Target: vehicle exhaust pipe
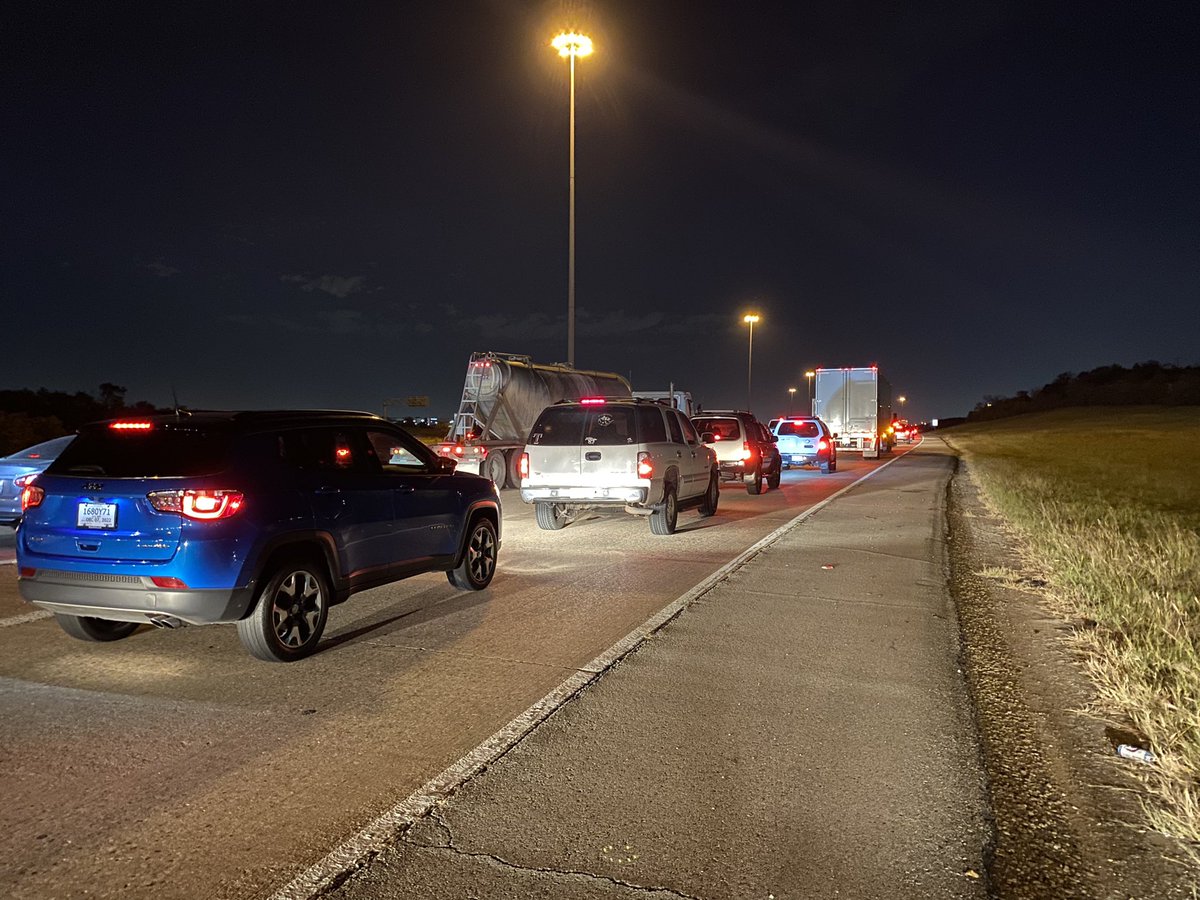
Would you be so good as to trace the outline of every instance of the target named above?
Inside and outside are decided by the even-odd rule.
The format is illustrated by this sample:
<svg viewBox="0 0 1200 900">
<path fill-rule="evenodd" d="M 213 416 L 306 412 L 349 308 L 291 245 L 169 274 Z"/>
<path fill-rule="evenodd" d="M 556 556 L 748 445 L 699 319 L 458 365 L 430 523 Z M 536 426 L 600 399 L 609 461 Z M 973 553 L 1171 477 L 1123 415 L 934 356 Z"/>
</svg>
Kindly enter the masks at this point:
<svg viewBox="0 0 1200 900">
<path fill-rule="evenodd" d="M 167 629 L 175 629 L 184 627 L 185 623 L 176 617 L 160 613 L 147 613 L 147 618 L 151 624 L 158 628 Z"/>
</svg>

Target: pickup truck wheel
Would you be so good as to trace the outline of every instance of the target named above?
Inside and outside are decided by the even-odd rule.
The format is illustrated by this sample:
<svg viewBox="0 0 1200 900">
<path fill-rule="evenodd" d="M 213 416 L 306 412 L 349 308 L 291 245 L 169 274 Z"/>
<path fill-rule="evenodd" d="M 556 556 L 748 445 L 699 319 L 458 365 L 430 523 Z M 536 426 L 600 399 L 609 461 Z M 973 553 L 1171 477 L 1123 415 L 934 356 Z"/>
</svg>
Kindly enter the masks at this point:
<svg viewBox="0 0 1200 900">
<path fill-rule="evenodd" d="M 763 489 L 764 480 L 760 469 L 756 469 L 752 475 L 746 476 L 745 481 L 747 492 L 752 495 L 758 495 L 762 493 Z"/>
<path fill-rule="evenodd" d="M 715 471 L 711 476 L 708 488 L 704 497 L 702 504 L 699 508 L 699 513 L 701 517 L 711 517 L 717 510 L 720 493 L 720 482 L 719 477 Z"/>
<path fill-rule="evenodd" d="M 54 618 L 65 633 L 77 639 L 90 642 L 109 642 L 123 639 L 129 636 L 140 627 L 139 623 L 109 620 L 92 617 L 82 617 L 55 613 Z"/>
<path fill-rule="evenodd" d="M 781 471 L 782 467 L 780 463 L 776 468 L 774 472 L 767 478 L 767 484 L 770 489 L 777 489 L 780 487 L 781 479 Z"/>
<path fill-rule="evenodd" d="M 471 527 L 471 532 L 459 566 L 447 573 L 448 580 L 456 587 L 465 590 L 481 590 L 487 587 L 495 572 L 498 548 L 495 527 L 488 518 L 477 518 Z"/>
<path fill-rule="evenodd" d="M 565 508 L 560 504 L 544 502 L 535 502 L 535 517 L 539 528 L 546 530 L 561 530 L 567 523 L 567 516 Z"/>
<path fill-rule="evenodd" d="M 323 569 L 308 561 L 297 558 L 278 565 L 258 593 L 256 604 L 249 616 L 237 622 L 238 635 L 245 649 L 254 657 L 268 662 L 290 662 L 307 656 L 315 651 L 326 623 L 331 592 Z"/>
<path fill-rule="evenodd" d="M 660 535 L 669 535 L 675 533 L 676 529 L 678 513 L 678 505 L 674 485 L 668 484 L 664 490 L 664 497 L 661 506 L 650 515 L 650 527 L 653 534 Z"/>
<path fill-rule="evenodd" d="M 484 461 L 483 474 L 494 482 L 499 489 L 504 487 L 507 474 L 507 463 L 503 452 L 499 450 L 491 450 Z"/>
</svg>

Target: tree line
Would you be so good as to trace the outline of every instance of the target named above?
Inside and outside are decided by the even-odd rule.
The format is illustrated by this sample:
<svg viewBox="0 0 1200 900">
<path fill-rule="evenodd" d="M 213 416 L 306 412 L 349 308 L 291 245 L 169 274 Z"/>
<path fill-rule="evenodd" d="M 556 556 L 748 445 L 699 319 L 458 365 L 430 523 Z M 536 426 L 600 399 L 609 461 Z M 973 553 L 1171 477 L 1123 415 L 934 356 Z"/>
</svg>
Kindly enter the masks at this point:
<svg viewBox="0 0 1200 900">
<path fill-rule="evenodd" d="M 126 402 L 126 387 L 106 382 L 100 385 L 98 397 L 83 391 L 72 393 L 44 389 L 0 390 L 0 457 L 40 442 L 73 432 L 86 423 L 125 416 L 147 415 L 162 411 L 146 401 Z"/>
<path fill-rule="evenodd" d="M 1013 397 L 985 396 L 966 417 L 968 422 L 993 420 L 1038 411 L 1069 407 L 1105 405 L 1200 405 L 1200 366 L 1176 366 L 1148 360 L 1128 368 L 1118 365 L 1110 365 L 1079 373 L 1064 372 L 1042 387 L 1031 391 L 1019 391 Z"/>
</svg>

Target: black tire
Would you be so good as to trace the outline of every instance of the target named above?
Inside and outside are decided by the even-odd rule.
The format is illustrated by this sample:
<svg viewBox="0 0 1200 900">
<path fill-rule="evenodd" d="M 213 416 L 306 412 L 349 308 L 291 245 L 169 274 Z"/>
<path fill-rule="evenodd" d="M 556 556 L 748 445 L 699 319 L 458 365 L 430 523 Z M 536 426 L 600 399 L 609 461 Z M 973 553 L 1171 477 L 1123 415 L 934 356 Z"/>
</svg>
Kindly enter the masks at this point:
<svg viewBox="0 0 1200 900">
<path fill-rule="evenodd" d="M 255 604 L 249 616 L 237 622 L 238 635 L 245 649 L 254 657 L 268 662 L 290 662 L 307 656 L 315 651 L 326 624 L 331 594 L 324 568 L 306 560 L 298 558 L 280 563 L 258 591 Z"/>
<path fill-rule="evenodd" d="M 718 507 L 720 492 L 720 480 L 718 475 L 714 472 L 710 478 L 710 482 L 702 503 L 698 510 L 701 517 L 710 517 L 716 513 Z"/>
<path fill-rule="evenodd" d="M 820 471 L 826 475 L 836 470 L 835 464 L 828 461 L 819 462 Z"/>
<path fill-rule="evenodd" d="M 481 473 L 490 479 L 501 489 L 505 486 L 507 475 L 507 463 L 504 453 L 498 450 L 491 450 L 483 462 Z"/>
<path fill-rule="evenodd" d="M 767 478 L 767 484 L 770 489 L 779 489 L 781 481 L 782 464 L 776 465 L 776 467 L 774 472 Z"/>
<path fill-rule="evenodd" d="M 668 483 L 665 488 L 663 502 L 650 516 L 650 527 L 653 534 L 660 535 L 669 535 L 675 533 L 678 515 L 678 504 L 674 485 Z"/>
<path fill-rule="evenodd" d="M 828 472 L 832 473 L 837 471 L 837 466 L 836 459 L 832 459 L 829 464 Z"/>
<path fill-rule="evenodd" d="M 758 495 L 762 493 L 764 484 L 764 480 L 760 469 L 756 469 L 752 476 L 746 476 L 745 482 L 748 493 L 752 495 Z"/>
<path fill-rule="evenodd" d="M 92 617 L 82 617 L 55 613 L 54 617 L 59 625 L 66 633 L 74 638 L 89 642 L 110 642 L 123 639 L 131 635 L 140 627 L 140 623 L 109 620 Z"/>
<path fill-rule="evenodd" d="M 498 544 L 495 526 L 488 518 L 480 517 L 474 520 L 459 566 L 446 573 L 451 585 L 464 590 L 481 590 L 487 587 L 494 575 L 498 552 Z"/>
<path fill-rule="evenodd" d="M 521 485 L 520 466 L 520 458 L 523 452 L 523 447 L 509 451 L 506 455 L 507 465 L 507 483 L 509 488 L 519 489 Z"/>
<path fill-rule="evenodd" d="M 534 503 L 535 511 L 535 518 L 539 528 L 546 530 L 561 530 L 567 523 L 567 512 L 561 504 L 542 502 Z"/>
</svg>

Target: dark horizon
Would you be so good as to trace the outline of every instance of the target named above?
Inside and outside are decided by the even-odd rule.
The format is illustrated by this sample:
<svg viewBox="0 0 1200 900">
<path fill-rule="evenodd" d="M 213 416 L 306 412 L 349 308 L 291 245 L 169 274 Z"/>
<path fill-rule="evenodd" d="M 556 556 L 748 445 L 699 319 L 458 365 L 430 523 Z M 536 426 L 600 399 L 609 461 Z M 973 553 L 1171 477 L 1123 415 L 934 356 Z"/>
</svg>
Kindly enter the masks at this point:
<svg viewBox="0 0 1200 900">
<path fill-rule="evenodd" d="M 753 410 L 764 420 L 806 395 L 806 368 L 878 364 L 915 419 L 962 415 L 983 397 L 1033 389 L 1064 373 L 1152 360 L 1183 366 L 1199 363 L 1193 321 L 1200 266 L 1200 186 L 1197 182 L 1196 14 L 1176 4 L 1029 6 L 1000 2 L 936 11 L 863 3 L 818 11 L 779 4 L 540 2 L 485 3 L 302 5 L 277 14 L 236 4 L 159 9 L 148 19 L 137 5 L 25 4 L 9 16 L 2 203 L 9 223 L 0 286 L 22 339 L 9 341 L 3 387 L 93 392 L 102 381 L 126 385 L 129 399 L 197 407 L 345 407 L 380 411 L 384 399 L 428 394 L 432 415 L 455 409 L 470 352 L 496 349 L 551 363 L 566 358 L 567 67 L 548 45 L 556 31 L 579 26 L 597 46 L 577 67 L 577 366 L 624 374 L 637 389 L 687 388 L 708 408 L 746 405 L 747 336 L 741 315 L 754 309 Z"/>
</svg>

